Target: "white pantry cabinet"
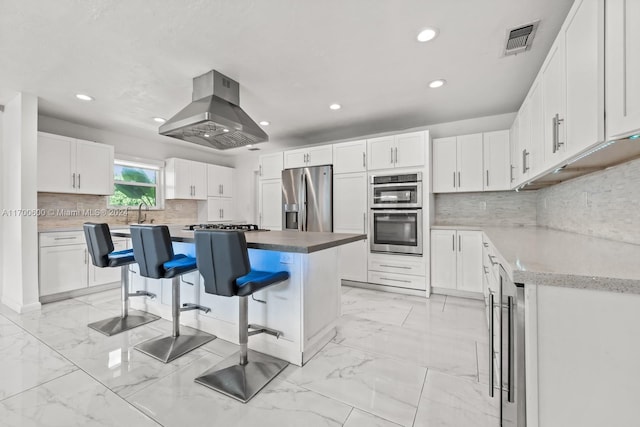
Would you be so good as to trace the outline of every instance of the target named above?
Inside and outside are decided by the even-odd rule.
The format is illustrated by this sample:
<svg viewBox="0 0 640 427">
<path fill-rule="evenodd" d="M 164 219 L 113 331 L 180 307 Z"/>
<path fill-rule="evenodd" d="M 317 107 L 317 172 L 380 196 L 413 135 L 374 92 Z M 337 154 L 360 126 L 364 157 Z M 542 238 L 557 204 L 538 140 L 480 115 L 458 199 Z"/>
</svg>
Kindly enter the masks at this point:
<svg viewBox="0 0 640 427">
<path fill-rule="evenodd" d="M 282 170 L 284 169 L 284 159 L 282 151 L 277 153 L 262 155 L 259 158 L 259 179 L 281 179 Z"/>
<path fill-rule="evenodd" d="M 427 152 L 427 138 L 425 132 L 413 132 L 409 133 L 375 138 L 367 140 L 368 166 L 368 170 L 373 170 L 399 168 L 424 166 Z"/>
<path fill-rule="evenodd" d="M 334 174 L 345 173 L 366 172 L 367 168 L 366 160 L 367 144 L 367 140 L 365 140 L 333 144 L 333 170 Z"/>
<path fill-rule="evenodd" d="M 331 145 L 324 145 L 322 146 L 318 146 L 286 151 L 284 153 L 284 168 L 286 169 L 324 165 L 328 165 L 332 164 L 333 158 L 333 149 Z"/>
<path fill-rule="evenodd" d="M 260 203 L 259 210 L 259 227 L 272 230 L 282 230 L 282 179 L 273 179 L 271 180 L 260 180 L 259 185 L 259 199 Z"/>
<path fill-rule="evenodd" d="M 606 0 L 606 44 L 605 48 L 606 64 L 606 132 L 608 140 L 614 139 L 640 133 L 640 24 L 640 2 L 636 0 Z"/>
<path fill-rule="evenodd" d="M 451 229 L 449 230 L 431 230 L 431 287 L 478 293 L 483 293 L 482 260 L 482 231 L 459 230 Z"/>
<path fill-rule="evenodd" d="M 484 153 L 483 155 L 485 174 L 484 191 L 494 191 L 509 190 L 510 186 L 510 159 L 509 130 L 504 130 L 484 133 L 483 146 Z"/>
<path fill-rule="evenodd" d="M 335 233 L 354 233 L 358 234 L 367 233 L 367 174 L 363 172 L 347 174 L 334 174 L 333 189 L 334 213 L 333 224 Z M 367 268 L 368 240 L 362 240 L 341 247 L 341 279 L 363 282 L 367 282 Z"/>
<path fill-rule="evenodd" d="M 434 193 L 482 191 L 484 182 L 483 159 L 483 133 L 453 137 L 433 139 L 433 158 L 432 167 L 433 189 Z"/>
<path fill-rule="evenodd" d="M 233 175 L 234 169 L 229 167 L 207 164 L 207 193 L 209 197 L 218 197 L 229 198 L 233 197 Z"/>
<path fill-rule="evenodd" d="M 38 132 L 38 182 L 37 187 L 39 192 L 70 193 L 102 195 L 108 195 L 113 194 L 114 187 L 113 182 L 114 150 L 113 146 L 86 141 L 42 132 Z"/>
<path fill-rule="evenodd" d="M 171 158 L 166 160 L 165 167 L 165 199 L 182 199 L 207 200 L 207 164 L 194 161 L 176 158 Z"/>
</svg>

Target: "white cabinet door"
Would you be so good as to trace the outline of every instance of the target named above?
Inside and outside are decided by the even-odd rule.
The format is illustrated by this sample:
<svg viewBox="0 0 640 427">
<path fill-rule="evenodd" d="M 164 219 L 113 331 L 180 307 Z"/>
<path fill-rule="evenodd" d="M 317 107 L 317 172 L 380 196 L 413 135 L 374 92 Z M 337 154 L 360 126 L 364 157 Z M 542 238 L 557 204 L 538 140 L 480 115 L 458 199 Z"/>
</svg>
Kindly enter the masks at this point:
<svg viewBox="0 0 640 427">
<path fill-rule="evenodd" d="M 456 230 L 431 230 L 431 286 L 434 287 L 456 289 Z"/>
<path fill-rule="evenodd" d="M 366 173 L 357 173 L 353 174 L 342 174 L 334 175 L 333 187 L 334 215 L 333 223 L 335 232 L 360 233 L 366 233 L 367 227 L 366 219 L 367 205 L 367 178 Z"/>
<path fill-rule="evenodd" d="M 566 129 L 567 151 L 572 154 L 576 154 L 594 144 L 604 140 L 604 7 L 604 1 L 588 0 L 578 0 L 572 9 L 576 13 L 568 18 L 569 22 L 565 30 L 566 84 Z M 640 72 L 640 67 L 636 70 Z"/>
<path fill-rule="evenodd" d="M 233 173 L 234 169 L 232 168 L 222 166 L 207 164 L 207 193 L 209 197 L 221 197 L 230 198 L 233 194 Z"/>
<path fill-rule="evenodd" d="M 510 187 L 510 157 L 509 134 L 508 130 L 499 131 L 484 133 L 483 139 L 485 176 L 484 191 L 493 191 L 508 190 Z"/>
<path fill-rule="evenodd" d="M 394 136 L 388 136 L 386 137 L 375 138 L 367 140 L 368 164 L 368 170 L 389 169 L 394 167 Z"/>
<path fill-rule="evenodd" d="M 513 188 L 520 182 L 521 174 L 521 160 L 519 146 L 519 121 L 517 115 L 510 129 L 510 147 L 511 157 L 510 174 L 511 188 Z"/>
<path fill-rule="evenodd" d="M 193 194 L 192 199 L 199 200 L 207 200 L 207 164 L 198 162 L 191 161 L 189 166 L 191 171 L 191 180 L 193 187 Z"/>
<path fill-rule="evenodd" d="M 259 158 L 259 173 L 260 179 L 281 179 L 281 174 L 284 167 L 283 152 L 273 153 L 274 154 L 261 155 Z"/>
<path fill-rule="evenodd" d="M 432 176 L 433 182 L 433 193 L 439 193 L 456 192 L 457 152 L 457 146 L 456 137 L 449 137 L 447 138 L 438 138 L 433 140 Z"/>
<path fill-rule="evenodd" d="M 88 286 L 94 286 L 117 282 L 120 282 L 121 278 L 121 268 L 111 268 L 107 267 L 103 268 L 97 267 L 91 263 L 91 259 L 89 257 L 89 277 Z M 126 239 L 118 239 L 113 241 L 114 247 L 114 251 L 119 251 L 127 249 L 127 243 Z"/>
<path fill-rule="evenodd" d="M 75 140 L 71 138 L 39 132 L 38 137 L 37 169 L 38 173 L 37 188 L 39 192 L 56 192 L 67 193 L 76 192 L 73 174 L 75 173 Z"/>
<path fill-rule="evenodd" d="M 367 282 L 367 275 L 368 271 L 367 267 L 368 245 L 368 240 L 361 240 L 340 247 L 340 274 L 341 279 L 362 282 Z"/>
<path fill-rule="evenodd" d="M 425 162 L 426 145 L 424 132 L 415 132 L 413 133 L 403 134 L 395 136 L 394 161 L 396 168 L 405 167 L 414 167 L 423 166 Z"/>
<path fill-rule="evenodd" d="M 311 147 L 307 149 L 307 161 L 306 166 L 310 166 L 331 165 L 333 161 L 333 152 L 332 145 L 325 145 L 323 146 Z"/>
<path fill-rule="evenodd" d="M 366 140 L 335 144 L 333 146 L 333 170 L 334 174 L 346 173 L 363 172 L 367 170 L 366 165 L 366 152 L 367 144 Z"/>
<path fill-rule="evenodd" d="M 234 168 L 222 167 L 221 172 L 221 182 L 222 189 L 221 196 L 227 198 L 233 197 L 233 190 L 234 172 Z"/>
<path fill-rule="evenodd" d="M 530 174 L 534 175 L 544 170 L 544 122 L 543 97 L 541 80 L 537 79 L 531 89 L 529 106 L 530 128 L 530 135 L 528 152 L 530 153 L 527 160 L 530 170 Z"/>
<path fill-rule="evenodd" d="M 483 156 L 483 134 L 473 134 L 471 135 L 457 136 L 457 192 L 463 192 L 482 191 L 483 187 L 483 177 L 484 173 L 482 156 Z"/>
<path fill-rule="evenodd" d="M 77 140 L 76 145 L 76 171 L 77 175 L 76 188 L 78 193 L 84 194 L 107 195 L 113 194 L 114 188 L 113 180 L 114 176 L 114 150 L 113 146 Z"/>
<path fill-rule="evenodd" d="M 606 96 L 606 117 L 607 139 L 613 139 L 626 136 L 640 132 L 640 24 L 640 3 L 636 0 L 606 0 Z"/>
<path fill-rule="evenodd" d="M 55 246 L 40 248 L 40 296 L 55 294 L 87 287 L 87 254 L 86 245 L 82 244 L 76 245 Z"/>
<path fill-rule="evenodd" d="M 564 34 L 560 33 L 550 52 L 542 71 L 543 97 L 543 119 L 545 136 L 544 139 L 544 160 L 545 168 L 551 167 L 559 162 L 564 158 L 567 148 L 566 140 L 565 111 L 566 92 L 565 91 L 565 67 Z"/>
<path fill-rule="evenodd" d="M 308 153 L 306 148 L 304 149 L 290 150 L 284 152 L 284 169 L 298 168 L 307 166 L 307 157 Z"/>
<path fill-rule="evenodd" d="M 457 289 L 459 290 L 479 293 L 483 291 L 482 282 L 482 231 L 469 231 L 457 230 Z"/>
<path fill-rule="evenodd" d="M 230 221 L 235 219 L 235 207 L 233 199 L 229 198 L 223 198 L 222 201 L 222 211 L 223 221 Z"/>
<path fill-rule="evenodd" d="M 166 160 L 165 177 L 165 199 L 189 199 L 193 198 L 193 183 L 191 182 L 190 161 L 176 158 Z"/>
<path fill-rule="evenodd" d="M 282 182 L 279 178 L 278 180 L 266 180 L 260 181 L 260 194 L 259 198 L 260 202 L 260 227 L 273 230 L 282 230 Z"/>
<path fill-rule="evenodd" d="M 223 221 L 222 204 L 223 199 L 216 197 L 209 197 L 207 201 L 207 221 Z"/>
<path fill-rule="evenodd" d="M 521 182 L 526 181 L 531 175 L 531 107 L 530 98 L 527 98 L 521 107 L 518 116 L 518 138 L 520 162 L 521 169 L 519 172 Z"/>
</svg>

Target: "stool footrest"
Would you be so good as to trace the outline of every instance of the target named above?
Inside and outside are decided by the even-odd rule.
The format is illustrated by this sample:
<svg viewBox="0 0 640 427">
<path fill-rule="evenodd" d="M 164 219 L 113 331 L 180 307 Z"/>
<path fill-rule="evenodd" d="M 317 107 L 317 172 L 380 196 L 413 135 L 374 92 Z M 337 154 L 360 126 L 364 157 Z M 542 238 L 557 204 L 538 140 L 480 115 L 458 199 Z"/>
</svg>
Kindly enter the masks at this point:
<svg viewBox="0 0 640 427">
<path fill-rule="evenodd" d="M 180 309 L 181 312 L 186 311 L 196 310 L 200 310 L 206 313 L 208 313 L 212 310 L 210 308 L 196 304 L 190 303 L 183 303 L 181 308 Z"/>
<path fill-rule="evenodd" d="M 278 338 L 283 335 L 281 331 L 280 331 L 263 326 L 255 324 L 249 324 L 247 329 L 252 329 L 254 330 L 248 332 L 248 336 L 256 335 L 258 334 L 265 333 L 274 336 Z"/>
<path fill-rule="evenodd" d="M 158 296 L 155 294 L 150 292 L 144 291 L 140 291 L 140 290 L 133 293 L 128 293 L 128 296 L 131 297 L 145 296 L 151 298 L 149 299 L 154 299 Z"/>
</svg>

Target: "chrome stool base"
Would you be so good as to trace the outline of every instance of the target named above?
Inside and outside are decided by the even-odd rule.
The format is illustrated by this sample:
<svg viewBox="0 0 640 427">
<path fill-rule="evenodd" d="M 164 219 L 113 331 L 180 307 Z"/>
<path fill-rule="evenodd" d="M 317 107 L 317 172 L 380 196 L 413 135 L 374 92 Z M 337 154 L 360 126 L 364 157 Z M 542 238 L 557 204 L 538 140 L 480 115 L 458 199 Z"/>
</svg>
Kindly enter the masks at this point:
<svg viewBox="0 0 640 427">
<path fill-rule="evenodd" d="M 154 321 L 159 319 L 159 317 L 151 314 L 140 312 L 129 312 L 126 317 L 120 316 L 106 319 L 89 324 L 87 326 L 107 336 L 111 336 L 137 327 Z"/>
<path fill-rule="evenodd" d="M 257 352 L 248 350 L 248 363 L 244 365 L 239 364 L 240 352 L 236 353 L 221 362 L 194 380 L 196 382 L 245 403 L 253 397 L 282 371 L 288 366 L 288 362 Z"/>
<path fill-rule="evenodd" d="M 175 337 L 171 336 L 154 339 L 138 344 L 134 348 L 162 362 L 167 363 L 213 340 L 217 337 L 211 334 L 205 333 L 195 329 L 182 326 L 180 335 Z M 186 332 L 184 335 L 182 332 Z"/>
</svg>

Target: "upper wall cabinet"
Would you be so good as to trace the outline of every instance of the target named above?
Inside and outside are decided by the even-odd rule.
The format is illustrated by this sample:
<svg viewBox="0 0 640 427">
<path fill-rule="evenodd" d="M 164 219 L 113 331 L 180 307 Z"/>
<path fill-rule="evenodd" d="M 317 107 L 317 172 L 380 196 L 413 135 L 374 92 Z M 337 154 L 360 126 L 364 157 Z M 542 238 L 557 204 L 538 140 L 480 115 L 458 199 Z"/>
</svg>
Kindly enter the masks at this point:
<svg viewBox="0 0 640 427">
<path fill-rule="evenodd" d="M 333 157 L 332 145 L 325 145 L 323 146 L 318 146 L 286 151 L 284 153 L 284 168 L 286 169 L 325 165 L 332 165 Z"/>
<path fill-rule="evenodd" d="M 454 137 L 433 139 L 433 160 L 432 165 L 433 189 L 434 193 L 483 191 L 483 134 L 473 134 Z"/>
<path fill-rule="evenodd" d="M 483 140 L 485 177 L 484 188 L 485 191 L 497 191 L 510 189 L 510 158 L 509 135 L 509 130 L 503 130 L 492 132 L 484 133 Z"/>
<path fill-rule="evenodd" d="M 624 137 L 640 132 L 640 24 L 640 0 L 606 0 L 606 7 L 606 120 L 607 136 L 608 140 Z"/>
<path fill-rule="evenodd" d="M 425 132 L 414 132 L 410 133 L 370 139 L 367 141 L 368 163 L 368 169 L 372 170 L 424 166 L 426 154 L 426 141 Z"/>
<path fill-rule="evenodd" d="M 178 158 L 171 158 L 166 160 L 165 177 L 166 199 L 182 199 L 207 200 L 207 164 Z"/>
<path fill-rule="evenodd" d="M 281 179 L 282 170 L 284 169 L 283 153 L 281 152 L 276 153 L 263 155 L 259 156 L 259 175 L 260 179 Z"/>
<path fill-rule="evenodd" d="M 556 163 L 566 155 L 565 121 L 565 78 L 564 33 L 561 32 L 553 46 L 542 68 L 543 106 L 544 140 L 544 156 L 545 164 L 551 165 Z M 529 114 L 529 109 L 523 104 L 521 110 Z M 520 127 L 524 124 L 521 120 Z M 530 122 L 530 117 L 526 119 Z"/>
<path fill-rule="evenodd" d="M 333 171 L 335 174 L 344 173 L 365 172 L 367 169 L 366 159 L 367 147 L 367 143 L 366 139 L 361 141 L 357 141 L 335 144 L 333 146 Z"/>
<path fill-rule="evenodd" d="M 231 198 L 233 195 L 233 168 L 208 164 L 207 167 L 207 192 L 209 197 L 216 197 Z"/>
<path fill-rule="evenodd" d="M 114 146 L 75 139 L 42 132 L 38 132 L 38 192 L 72 193 L 102 195 L 108 195 L 113 194 L 114 158 Z"/>
</svg>

